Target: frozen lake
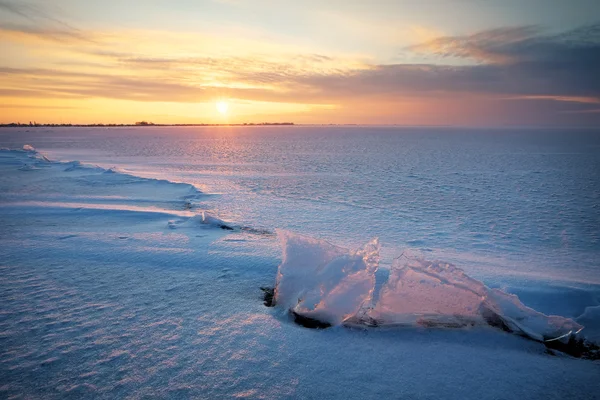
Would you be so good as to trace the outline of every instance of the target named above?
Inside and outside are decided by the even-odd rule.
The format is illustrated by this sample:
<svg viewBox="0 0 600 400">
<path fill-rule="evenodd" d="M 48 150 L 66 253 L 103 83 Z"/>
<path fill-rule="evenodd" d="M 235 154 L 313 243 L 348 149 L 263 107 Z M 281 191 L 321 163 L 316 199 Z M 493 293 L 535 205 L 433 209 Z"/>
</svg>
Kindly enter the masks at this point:
<svg viewBox="0 0 600 400">
<path fill-rule="evenodd" d="M 395 258 L 406 251 L 430 260 L 452 262 L 485 285 L 518 295 L 524 304 L 539 311 L 576 320 L 597 336 L 600 304 L 600 132 L 589 130 L 477 130 L 380 127 L 295 127 L 129 128 L 18 128 L 0 130 L 0 148 L 21 149 L 28 143 L 41 153 L 0 150 L 0 396 L 10 398 L 113 398 L 117 397 L 276 398 L 594 398 L 600 391 L 598 362 L 548 354 L 542 344 L 489 327 L 462 329 L 351 329 L 339 327 L 316 331 L 298 327 L 282 309 L 263 307 L 260 286 L 273 286 L 282 252 L 274 230 L 285 229 L 355 250 L 377 236 L 381 244 L 380 281 Z M 239 229 L 219 229 L 220 222 Z"/>
</svg>

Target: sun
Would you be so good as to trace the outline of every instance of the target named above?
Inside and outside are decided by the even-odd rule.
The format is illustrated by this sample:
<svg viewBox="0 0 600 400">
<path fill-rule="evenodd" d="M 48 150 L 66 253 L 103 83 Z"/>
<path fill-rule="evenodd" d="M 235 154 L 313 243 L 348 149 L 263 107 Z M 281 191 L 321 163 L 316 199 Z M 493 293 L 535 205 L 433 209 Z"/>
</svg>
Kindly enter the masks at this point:
<svg viewBox="0 0 600 400">
<path fill-rule="evenodd" d="M 228 103 L 225 101 L 218 101 L 215 105 L 218 112 L 223 115 L 226 115 L 229 107 Z"/>
</svg>

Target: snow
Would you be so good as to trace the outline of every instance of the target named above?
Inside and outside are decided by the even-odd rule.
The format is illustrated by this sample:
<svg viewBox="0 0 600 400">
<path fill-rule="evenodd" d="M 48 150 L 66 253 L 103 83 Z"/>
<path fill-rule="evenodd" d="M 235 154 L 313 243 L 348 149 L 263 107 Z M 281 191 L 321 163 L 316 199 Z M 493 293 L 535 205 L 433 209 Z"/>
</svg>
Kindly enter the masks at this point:
<svg viewBox="0 0 600 400">
<path fill-rule="evenodd" d="M 364 316 L 381 300 L 393 269 L 383 253 L 398 255 L 386 220 L 395 209 L 358 212 L 346 204 L 338 207 L 347 220 L 321 211 L 318 198 L 295 210 L 278 197 L 253 196 L 232 185 L 234 196 L 197 189 L 203 181 L 225 179 L 214 171 L 202 171 L 192 180 L 185 174 L 168 181 L 165 175 L 137 173 L 151 163 L 121 165 L 96 149 L 84 153 L 85 143 L 96 141 L 96 134 L 84 133 L 81 162 L 46 160 L 36 151 L 0 151 L 0 398 L 65 398 L 301 398 L 530 399 L 599 398 L 598 362 L 548 354 L 544 344 L 482 324 L 460 329 L 440 329 L 421 324 L 357 329 L 349 315 Z M 572 262 L 561 271 L 523 268 L 502 269 L 475 255 L 461 278 L 457 270 L 436 272 L 454 286 L 472 287 L 470 278 L 514 294 L 533 309 L 574 319 L 591 332 L 598 332 L 598 293 L 595 257 L 592 253 L 588 264 Z M 274 286 L 282 254 L 279 240 L 268 232 L 285 226 L 291 248 L 299 250 L 288 258 L 300 267 L 302 259 L 317 260 L 322 266 L 320 278 L 328 278 L 323 297 L 312 285 L 302 309 L 312 313 L 315 302 L 327 307 L 318 317 L 342 324 L 321 331 L 298 326 L 283 307 L 265 308 L 260 286 Z M 21 149 L 25 140 L 44 151 L 52 139 L 73 143 L 68 130 L 61 135 L 21 132 L 12 147 Z M 549 321 L 517 306 L 525 318 L 516 322 L 526 329 L 541 333 Z M 498 298 L 501 315 L 517 317 L 510 298 Z M 399 231 L 415 227 L 412 218 L 427 218 L 420 213 L 395 222 Z M 119 147 L 126 131 L 97 134 L 103 145 L 114 134 Z M 385 236 L 378 254 L 376 241 L 360 247 L 376 231 Z M 250 177 L 265 190 L 273 190 L 263 175 Z M 572 241 L 568 257 L 576 257 L 584 246 Z M 236 230 L 227 230 L 203 221 L 224 222 Z M 245 196 L 237 208 L 221 206 Z M 357 280 L 349 280 L 343 268 L 354 270 Z M 435 248 L 425 259 L 443 258 Z M 188 145 L 203 152 L 210 145 L 202 141 L 202 146 Z M 405 240 L 424 238 L 418 230 Z M 196 169 L 187 158 L 179 164 Z M 299 230 L 316 238 L 289 233 Z M 364 216 L 372 217 L 368 226 L 361 221 Z M 259 214 L 253 207 L 259 202 L 263 208 Z M 516 232 L 527 237 L 529 227 Z M 433 234 L 423 239 L 430 247 Z M 114 173 L 103 172 L 116 164 Z M 367 294 L 375 281 L 371 300 Z M 155 159 L 156 164 L 173 160 Z M 29 164 L 31 171 L 19 170 Z"/>
</svg>

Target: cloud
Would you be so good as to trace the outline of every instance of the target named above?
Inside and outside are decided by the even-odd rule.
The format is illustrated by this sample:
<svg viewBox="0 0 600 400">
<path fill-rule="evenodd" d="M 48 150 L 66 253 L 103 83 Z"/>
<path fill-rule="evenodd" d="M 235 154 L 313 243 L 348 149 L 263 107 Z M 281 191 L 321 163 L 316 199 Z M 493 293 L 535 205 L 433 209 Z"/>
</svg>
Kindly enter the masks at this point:
<svg viewBox="0 0 600 400">
<path fill-rule="evenodd" d="M 61 41 L 76 40 L 81 40 L 88 41 L 92 39 L 82 31 L 69 24 L 59 17 L 55 17 L 55 13 L 49 11 L 44 7 L 24 1 L 20 1 L 0 0 L 0 15 L 6 13 L 12 16 L 7 20 L 0 20 L 0 32 L 5 36 L 10 35 L 23 36 L 27 36 L 41 40 Z M 15 22 L 15 17 L 21 20 L 20 22 Z"/>
<path fill-rule="evenodd" d="M 569 114 L 587 115 L 590 121 L 598 121 L 597 107 L 600 102 L 600 81 L 596 75 L 600 68 L 600 23 L 558 34 L 547 35 L 540 27 L 531 26 L 498 28 L 463 36 L 438 37 L 405 50 L 427 54 L 432 62 L 417 64 L 378 64 L 323 54 L 268 51 L 253 53 L 249 51 L 225 54 L 206 51 L 203 43 L 195 51 L 168 51 L 170 43 L 157 32 L 145 39 L 130 34 L 133 45 L 128 46 L 126 40 L 118 41 L 119 35 L 93 35 L 89 32 L 68 31 L 63 35 L 55 32 L 56 38 L 77 44 L 69 47 L 72 63 L 66 62 L 64 57 L 54 64 L 56 68 L 14 68 L 0 67 L 0 96 L 35 98 L 103 98 L 155 102 L 204 102 L 219 97 L 268 102 L 338 105 L 357 108 L 362 104 L 379 104 L 378 109 L 396 116 L 399 103 L 405 109 L 410 109 L 408 102 L 424 108 L 446 107 L 456 114 L 470 112 L 465 107 L 476 107 L 484 103 L 497 109 L 494 118 L 517 116 L 522 120 Z M 51 28 L 9 25 L 10 29 L 32 35 L 45 36 Z M 102 38 L 95 42 L 82 43 L 88 37 Z M 465 61 L 459 64 L 447 62 L 451 58 Z M 137 43 L 149 43 L 148 47 L 139 47 Z"/>
<path fill-rule="evenodd" d="M 56 110 L 66 110 L 79 109 L 79 107 L 69 106 L 49 106 L 43 105 L 21 104 L 0 104 L 0 108 L 7 109 L 40 109 L 45 110 L 43 109 Z"/>
<path fill-rule="evenodd" d="M 294 93 L 300 98 L 306 97 L 302 92 L 309 91 L 312 97 L 325 100 L 342 99 L 346 96 L 379 95 L 385 96 L 400 95 L 430 96 L 444 93 L 457 95 L 462 93 L 498 95 L 508 99 L 514 97 L 534 99 L 551 98 L 557 101 L 571 101 L 584 98 L 600 99 L 600 81 L 596 76 L 600 66 L 600 41 L 593 41 L 581 30 L 554 36 L 532 36 L 536 30 L 525 27 L 481 32 L 462 42 L 449 38 L 437 38 L 435 43 L 453 43 L 452 54 L 473 54 L 472 48 L 477 47 L 476 55 L 485 53 L 487 62 L 471 65 L 399 64 L 346 66 L 331 57 L 320 55 L 297 55 L 289 60 L 258 56 L 192 57 L 153 57 L 133 55 L 129 53 L 97 49 L 90 52 L 113 62 L 130 66 L 129 73 L 137 77 L 133 78 L 121 75 L 93 75 L 64 70 L 30 69 L 0 69 L 0 72 L 16 75 L 63 76 L 92 78 L 107 86 L 114 85 L 115 96 L 131 94 L 117 92 L 123 82 L 130 82 L 132 87 L 140 86 L 138 92 L 143 92 L 145 87 L 173 89 L 175 93 L 202 90 L 198 88 L 211 85 L 201 79 L 212 73 L 217 75 L 221 87 L 235 87 L 242 83 L 249 87 L 262 88 L 273 91 L 273 101 L 282 93 Z M 185 76 L 169 73 L 169 69 L 186 72 Z M 501 56 L 510 58 L 510 63 L 496 62 Z M 599 27 L 587 27 L 587 32 L 595 32 Z"/>
<path fill-rule="evenodd" d="M 596 52 L 600 43 L 600 22 L 559 34 L 545 35 L 539 26 L 506 27 L 488 30 L 468 35 L 439 37 L 426 42 L 408 47 L 408 50 L 440 56 L 444 58 L 451 57 L 469 59 L 477 63 L 494 64 L 506 64 L 530 61 L 557 61 L 565 56 L 579 58 L 586 56 L 581 53 L 590 50 Z"/>
<path fill-rule="evenodd" d="M 191 103 L 213 101 L 217 97 L 227 97 L 259 101 L 276 101 L 287 102 L 294 99 L 310 103 L 306 97 L 299 99 L 291 94 L 283 95 L 275 93 L 271 90 L 258 88 L 242 88 L 192 84 L 184 79 L 179 79 L 175 77 L 163 76 L 159 79 L 149 76 L 75 72 L 58 70 L 34 68 L 5 68 L 0 68 L 0 84 L 6 78 L 5 82 L 10 82 L 12 87 L 0 88 L 0 96 L 39 98 L 103 98 L 149 102 L 187 102 Z"/>
<path fill-rule="evenodd" d="M 36 4 L 25 1 L 0 0 L 0 11 L 10 13 L 16 16 L 24 18 L 34 22 L 45 21 L 62 26 L 67 29 L 76 29 L 61 19 L 56 17 L 50 12 L 47 9 Z"/>
<path fill-rule="evenodd" d="M 524 96 L 509 97 L 504 100 L 548 100 L 562 102 L 569 102 L 589 104 L 600 104 L 600 98 L 588 97 L 566 96 L 530 95 L 522 95 Z"/>
<path fill-rule="evenodd" d="M 52 20 L 57 21 L 56 19 L 52 17 L 42 8 L 33 4 L 24 1 L 20 1 L 0 0 L 0 11 L 7 12 L 15 15 L 21 17 L 29 19 L 34 19 L 39 18 Z"/>
<path fill-rule="evenodd" d="M 91 42 L 92 38 L 81 31 L 54 27 L 33 26 L 29 25 L 7 22 L 0 22 L 0 36 L 5 38 L 9 36 L 18 37 L 26 37 L 43 41 L 67 42 L 80 41 Z"/>
<path fill-rule="evenodd" d="M 514 61 L 511 51 L 515 45 L 521 44 L 537 37 L 539 33 L 539 28 L 534 26 L 525 26 L 521 27 L 509 27 L 499 28 L 462 36 L 454 36 L 438 37 L 417 45 L 409 46 L 408 50 L 446 57 L 468 58 L 478 62 L 493 63 L 508 63 Z"/>
<path fill-rule="evenodd" d="M 315 75 L 298 77 L 297 82 L 318 88 L 324 92 L 337 92 L 345 95 L 365 93 L 413 94 L 444 93 L 472 93 L 508 96 L 545 96 L 560 100 L 571 101 L 575 98 L 600 99 L 600 81 L 597 77 L 600 65 L 600 23 L 559 35 L 547 36 L 540 34 L 538 30 L 530 27 L 497 29 L 478 33 L 464 38 L 440 38 L 417 47 L 421 51 L 432 48 L 436 54 L 476 58 L 480 63 L 467 65 L 409 64 L 375 65 L 371 68 L 338 75 Z"/>
</svg>

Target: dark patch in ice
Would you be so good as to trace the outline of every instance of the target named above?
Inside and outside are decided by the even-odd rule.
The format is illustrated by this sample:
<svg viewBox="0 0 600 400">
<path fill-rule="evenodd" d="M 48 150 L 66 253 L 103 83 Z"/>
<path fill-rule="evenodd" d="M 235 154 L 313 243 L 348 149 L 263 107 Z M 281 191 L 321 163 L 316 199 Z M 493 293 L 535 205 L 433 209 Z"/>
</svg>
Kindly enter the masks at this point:
<svg viewBox="0 0 600 400">
<path fill-rule="evenodd" d="M 21 171 L 35 171 L 40 169 L 34 166 L 29 164 L 26 164 L 19 168 L 17 168 Z"/>
<path fill-rule="evenodd" d="M 512 331 L 502 318 L 496 313 L 486 307 L 480 307 L 481 314 L 484 319 L 490 326 L 501 329 L 503 331 L 511 333 Z"/>
<path fill-rule="evenodd" d="M 63 240 L 76 237 L 79 235 L 73 234 L 69 234 L 71 235 L 62 236 L 57 239 L 62 240 Z"/>
<path fill-rule="evenodd" d="M 471 327 L 477 324 L 473 321 L 466 318 L 461 318 L 459 315 L 455 316 L 453 321 L 439 321 L 432 319 L 427 319 L 417 320 L 417 325 L 427 328 L 444 328 L 457 329 Z"/>
<path fill-rule="evenodd" d="M 219 228 L 223 230 L 233 231 L 237 229 L 236 228 L 225 223 L 219 219 L 211 216 L 204 216 L 204 214 L 200 214 L 191 218 L 179 220 L 172 220 L 168 222 L 168 227 L 171 229 L 176 229 L 182 227 L 188 227 L 192 226 L 191 223 L 198 223 L 202 226 L 209 226 Z"/>
<path fill-rule="evenodd" d="M 49 366 L 57 361 L 58 359 L 57 357 L 54 357 L 50 358 L 41 362 L 40 365 L 40 367 L 45 367 Z"/>
<path fill-rule="evenodd" d="M 269 236 L 275 236 L 274 232 L 267 229 L 258 228 L 254 228 L 245 226 L 240 228 L 243 231 L 254 234 Z"/>
<path fill-rule="evenodd" d="M 216 278 L 221 279 L 230 280 L 238 276 L 239 276 L 239 274 L 235 272 L 233 272 L 228 268 L 224 268 L 223 270 L 222 268 L 222 273 Z"/>
<path fill-rule="evenodd" d="M 548 349 L 556 350 L 574 357 L 592 360 L 600 360 L 600 347 L 594 343 L 584 338 L 578 337 L 571 335 L 568 340 L 569 341 L 564 342 L 560 340 L 555 340 L 545 341 L 544 344 Z"/>
<path fill-rule="evenodd" d="M 260 291 L 261 289 L 263 291 L 263 295 L 264 305 L 268 307 L 274 307 L 275 305 L 274 294 L 274 288 L 266 287 L 260 287 Z"/>
<path fill-rule="evenodd" d="M 382 323 L 376 319 L 366 315 L 359 318 L 359 317 L 355 316 L 350 318 L 344 321 L 344 326 L 351 329 L 354 328 L 377 328 L 382 326 Z"/>
<path fill-rule="evenodd" d="M 545 349 L 545 354 L 552 356 L 557 356 L 557 354 L 552 350 L 548 348 Z"/>
<path fill-rule="evenodd" d="M 297 324 L 310 329 L 325 329 L 331 327 L 332 325 L 326 322 L 321 321 L 308 317 L 301 315 L 293 311 L 290 311 L 294 317 L 294 322 Z"/>
</svg>

